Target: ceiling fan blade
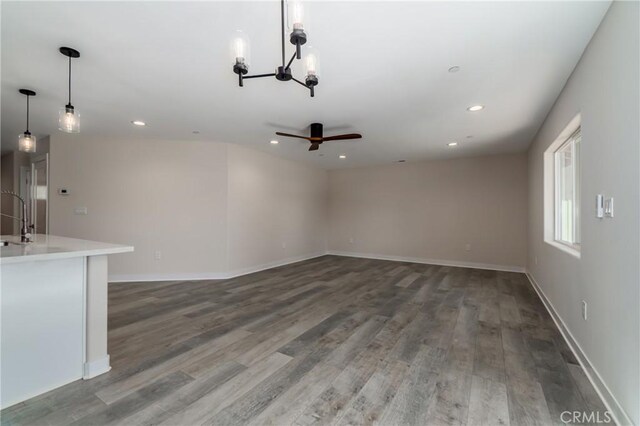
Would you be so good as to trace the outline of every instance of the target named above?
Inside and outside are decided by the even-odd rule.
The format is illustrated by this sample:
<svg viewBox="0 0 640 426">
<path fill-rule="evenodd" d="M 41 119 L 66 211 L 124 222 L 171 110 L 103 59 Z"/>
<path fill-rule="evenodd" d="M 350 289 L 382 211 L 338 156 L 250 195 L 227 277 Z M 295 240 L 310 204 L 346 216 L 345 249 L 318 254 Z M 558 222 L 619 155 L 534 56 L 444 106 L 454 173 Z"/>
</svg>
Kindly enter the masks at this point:
<svg viewBox="0 0 640 426">
<path fill-rule="evenodd" d="M 309 151 L 314 151 L 319 149 L 319 144 L 317 143 L 312 143 L 310 147 L 309 146 Z"/>
<path fill-rule="evenodd" d="M 280 132 L 276 132 L 277 135 L 289 137 L 299 138 L 307 140 L 311 140 L 310 139 L 309 137 L 297 135 L 285 133 Z"/>
<path fill-rule="evenodd" d="M 348 134 L 338 135 L 326 137 L 323 138 L 324 141 L 341 140 L 358 139 L 362 138 L 362 134 L 357 134 L 353 133 L 355 134 Z"/>
</svg>

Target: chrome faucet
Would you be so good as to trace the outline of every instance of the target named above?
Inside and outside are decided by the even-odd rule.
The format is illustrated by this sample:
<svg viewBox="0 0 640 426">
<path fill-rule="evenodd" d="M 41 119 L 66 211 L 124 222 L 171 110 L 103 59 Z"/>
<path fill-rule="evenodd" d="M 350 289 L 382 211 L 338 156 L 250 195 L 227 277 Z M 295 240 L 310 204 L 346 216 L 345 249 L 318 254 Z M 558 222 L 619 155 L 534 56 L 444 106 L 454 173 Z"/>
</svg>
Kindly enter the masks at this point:
<svg viewBox="0 0 640 426">
<path fill-rule="evenodd" d="M 32 235 L 30 231 L 35 228 L 33 224 L 28 225 L 27 210 L 27 205 L 25 201 L 21 196 L 14 192 L 6 190 L 0 191 L 0 195 L 10 195 L 16 198 L 21 202 L 22 206 L 22 219 L 8 214 L 0 213 L 0 215 L 21 221 L 21 242 L 32 242 Z"/>
</svg>

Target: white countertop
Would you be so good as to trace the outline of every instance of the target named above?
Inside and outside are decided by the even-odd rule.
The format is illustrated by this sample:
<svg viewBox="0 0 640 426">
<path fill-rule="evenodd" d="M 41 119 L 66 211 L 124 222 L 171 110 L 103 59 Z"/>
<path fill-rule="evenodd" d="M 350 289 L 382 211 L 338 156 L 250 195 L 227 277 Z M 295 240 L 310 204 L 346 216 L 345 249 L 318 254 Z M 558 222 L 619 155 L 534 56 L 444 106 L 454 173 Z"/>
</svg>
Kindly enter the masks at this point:
<svg viewBox="0 0 640 426">
<path fill-rule="evenodd" d="M 36 234 L 33 242 L 27 243 L 20 243 L 20 236 L 0 236 L 0 239 L 15 243 L 0 247 L 0 264 L 6 264 L 35 261 L 40 260 L 49 260 L 121 253 L 132 252 L 135 247 L 85 240 L 48 235 Z"/>
</svg>

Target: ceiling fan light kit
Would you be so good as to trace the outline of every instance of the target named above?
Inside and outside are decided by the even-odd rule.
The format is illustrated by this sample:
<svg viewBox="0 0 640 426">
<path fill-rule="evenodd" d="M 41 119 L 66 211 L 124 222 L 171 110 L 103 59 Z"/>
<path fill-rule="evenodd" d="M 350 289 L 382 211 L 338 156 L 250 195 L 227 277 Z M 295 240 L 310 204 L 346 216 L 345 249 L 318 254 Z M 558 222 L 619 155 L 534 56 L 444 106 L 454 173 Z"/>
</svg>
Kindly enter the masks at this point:
<svg viewBox="0 0 640 426">
<path fill-rule="evenodd" d="M 315 96 L 315 88 L 318 84 L 317 65 L 317 54 L 310 52 L 305 59 L 306 75 L 304 82 L 295 78 L 291 70 L 291 65 L 295 59 L 302 59 L 301 46 L 307 43 L 307 35 L 304 30 L 304 9 L 300 0 L 287 0 L 287 7 L 290 32 L 289 41 L 297 48 L 287 63 L 285 48 L 285 0 L 280 0 L 281 14 L 281 63 L 273 73 L 248 75 L 249 67 L 249 53 L 250 45 L 248 36 L 241 31 L 237 31 L 231 43 L 232 56 L 234 60 L 233 70 L 238 76 L 238 83 L 240 87 L 244 87 L 244 79 L 250 79 L 268 77 L 274 77 L 280 81 L 294 81 L 309 90 L 311 98 Z"/>
</svg>

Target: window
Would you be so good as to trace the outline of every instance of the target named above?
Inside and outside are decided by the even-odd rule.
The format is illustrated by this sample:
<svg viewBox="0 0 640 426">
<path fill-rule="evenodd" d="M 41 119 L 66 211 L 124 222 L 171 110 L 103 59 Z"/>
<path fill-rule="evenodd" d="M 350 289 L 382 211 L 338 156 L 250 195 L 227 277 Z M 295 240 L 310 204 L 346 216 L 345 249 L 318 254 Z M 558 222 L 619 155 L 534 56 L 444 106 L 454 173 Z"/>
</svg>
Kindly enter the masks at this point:
<svg viewBox="0 0 640 426">
<path fill-rule="evenodd" d="M 580 127 L 553 153 L 554 169 L 554 187 L 555 191 L 554 202 L 554 240 L 576 250 L 580 248 L 580 173 L 580 152 L 581 138 Z"/>
</svg>

